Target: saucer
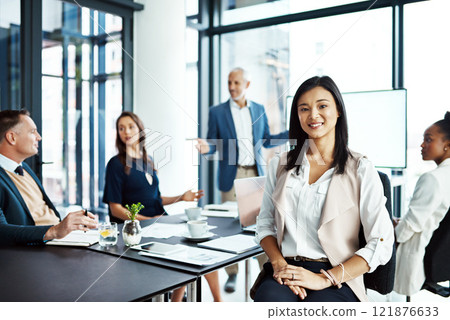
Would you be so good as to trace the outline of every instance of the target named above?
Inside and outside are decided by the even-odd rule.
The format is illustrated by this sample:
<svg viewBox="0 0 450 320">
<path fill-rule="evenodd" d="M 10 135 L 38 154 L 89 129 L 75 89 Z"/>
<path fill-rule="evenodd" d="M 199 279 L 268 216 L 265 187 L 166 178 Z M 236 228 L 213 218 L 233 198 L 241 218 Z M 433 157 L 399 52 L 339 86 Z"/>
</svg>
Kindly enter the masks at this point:
<svg viewBox="0 0 450 320">
<path fill-rule="evenodd" d="M 182 216 L 184 217 L 180 217 L 180 219 L 186 222 L 190 221 L 192 220 L 190 220 L 186 217 L 188 216 Z M 207 220 L 207 217 L 205 216 L 201 216 L 197 219 L 196 220 L 198 220 L 202 221 Z M 193 219 L 192 222 L 193 221 L 194 221 Z"/>
<path fill-rule="evenodd" d="M 192 241 L 200 241 L 207 240 L 214 236 L 215 236 L 215 234 L 211 232 L 208 232 L 200 237 L 192 237 L 189 232 L 186 232 L 181 235 L 186 239 Z"/>
</svg>

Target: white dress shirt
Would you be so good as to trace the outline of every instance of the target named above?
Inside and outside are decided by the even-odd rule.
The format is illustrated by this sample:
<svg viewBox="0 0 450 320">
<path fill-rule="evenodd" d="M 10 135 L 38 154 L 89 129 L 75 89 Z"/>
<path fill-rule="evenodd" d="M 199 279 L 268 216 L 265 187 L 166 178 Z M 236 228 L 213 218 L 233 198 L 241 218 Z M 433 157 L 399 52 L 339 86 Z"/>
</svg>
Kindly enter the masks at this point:
<svg viewBox="0 0 450 320">
<path fill-rule="evenodd" d="M 248 101 L 246 101 L 247 105 L 242 108 L 240 108 L 238 104 L 231 99 L 230 100 L 230 107 L 235 128 L 237 140 L 238 154 L 238 165 L 245 166 L 251 166 L 255 165 L 255 158 L 253 144 L 252 121 L 249 107 L 248 106 Z"/>
<path fill-rule="evenodd" d="M 16 168 L 20 165 L 22 165 L 22 163 L 17 163 L 1 154 L 0 155 L 0 167 L 10 172 L 15 173 Z"/>
<path fill-rule="evenodd" d="M 328 170 L 313 184 L 309 185 L 310 164 L 305 157 L 302 161 L 298 176 L 293 169 L 287 179 L 286 186 L 287 205 L 284 236 L 282 242 L 282 256 L 287 257 L 299 255 L 313 259 L 327 257 L 318 239 L 318 230 L 323 207 L 334 170 L 334 167 Z M 388 211 L 385 207 L 386 199 L 382 193 L 376 194 L 369 191 L 374 189 L 375 184 L 381 184 L 379 176 L 369 159 L 363 158 L 359 161 L 357 173 L 360 184 L 360 217 L 364 225 L 375 225 L 373 212 Z M 257 227 L 256 240 L 259 242 L 267 236 L 277 237 L 276 233 L 274 215 L 274 208 L 272 197 L 276 182 L 276 172 L 280 157 L 274 157 L 269 164 L 265 187 L 265 191 L 261 208 L 257 221 Z M 375 228 L 365 230 L 365 239 L 370 239 L 365 247 L 360 249 L 355 253 L 365 259 L 369 265 L 371 273 L 382 261 L 389 261 L 391 250 L 382 250 L 377 236 L 380 229 L 392 228 L 389 219 L 385 219 L 384 225 L 379 225 Z"/>
</svg>

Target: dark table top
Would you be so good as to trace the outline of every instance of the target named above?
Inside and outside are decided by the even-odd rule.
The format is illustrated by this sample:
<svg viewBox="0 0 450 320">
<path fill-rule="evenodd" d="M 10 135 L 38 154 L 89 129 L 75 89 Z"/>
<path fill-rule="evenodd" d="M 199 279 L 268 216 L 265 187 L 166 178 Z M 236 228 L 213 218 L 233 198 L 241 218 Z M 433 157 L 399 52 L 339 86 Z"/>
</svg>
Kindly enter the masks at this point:
<svg viewBox="0 0 450 320">
<path fill-rule="evenodd" d="M 226 260 L 222 262 L 207 266 L 199 266 L 163 259 L 139 255 L 137 250 L 132 250 L 125 246 L 121 234 L 117 246 L 105 248 L 97 244 L 88 248 L 91 250 L 108 253 L 112 255 L 153 264 L 159 266 L 182 271 L 200 276 L 259 254 L 263 252 L 260 247 L 237 255 L 233 258 Z M 242 232 L 238 219 L 213 217 L 207 217 L 208 224 L 218 227 L 210 231 L 216 234 L 215 238 L 237 234 Z M 172 244 L 180 244 L 192 246 L 197 246 L 197 242 L 193 242 L 181 237 L 174 236 L 167 239 L 153 238 L 142 238 L 141 243 L 153 241 L 162 242 Z M 186 223 L 186 221 L 181 219 L 186 215 L 180 214 L 181 215 L 164 216 L 158 219 L 153 219 L 141 221 L 141 226 L 144 227 L 156 222 L 165 223 Z M 120 224 L 119 231 L 122 232 L 122 227 Z"/>
<path fill-rule="evenodd" d="M 122 259 L 83 248 L 47 246 L 12 246 L 10 247 L 0 247 L 0 301 L 5 302 L 90 301 L 134 301 L 145 300 L 196 280 L 196 276 L 136 261 Z"/>
</svg>

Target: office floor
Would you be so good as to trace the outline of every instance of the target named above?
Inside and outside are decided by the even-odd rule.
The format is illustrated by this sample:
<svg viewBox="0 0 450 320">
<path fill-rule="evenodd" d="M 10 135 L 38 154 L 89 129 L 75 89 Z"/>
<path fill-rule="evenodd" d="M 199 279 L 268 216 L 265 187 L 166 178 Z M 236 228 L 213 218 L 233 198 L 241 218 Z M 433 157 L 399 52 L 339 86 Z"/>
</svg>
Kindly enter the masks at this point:
<svg viewBox="0 0 450 320">
<path fill-rule="evenodd" d="M 239 262 L 239 271 L 237 276 L 236 289 L 235 293 L 226 293 L 224 290 L 224 286 L 228 276 L 223 268 L 219 270 L 219 279 L 222 299 L 226 302 L 245 302 L 245 262 Z M 250 280 L 251 286 L 256 279 L 259 273 L 259 269 L 258 262 L 254 257 L 250 261 Z M 208 302 L 212 302 L 213 300 L 207 281 L 202 277 L 202 301 Z"/>
<path fill-rule="evenodd" d="M 236 291 L 233 293 L 226 293 L 223 289 L 226 281 L 228 277 L 224 269 L 219 269 L 219 277 L 222 299 L 226 302 L 245 302 L 245 262 L 239 262 L 239 272 L 237 276 Z M 369 289 L 368 295 L 369 297 L 369 301 L 376 302 L 406 302 L 406 297 L 393 292 L 387 295 L 381 295 Z M 411 297 L 411 302 L 448 302 L 450 298 L 444 298 L 425 290 L 423 290 Z M 206 281 L 203 277 L 202 280 L 202 301 L 207 302 L 212 302 L 213 299 Z M 251 286 L 259 273 L 259 267 L 256 259 L 250 259 Z M 448 282 L 441 285 L 448 286 Z"/>
</svg>

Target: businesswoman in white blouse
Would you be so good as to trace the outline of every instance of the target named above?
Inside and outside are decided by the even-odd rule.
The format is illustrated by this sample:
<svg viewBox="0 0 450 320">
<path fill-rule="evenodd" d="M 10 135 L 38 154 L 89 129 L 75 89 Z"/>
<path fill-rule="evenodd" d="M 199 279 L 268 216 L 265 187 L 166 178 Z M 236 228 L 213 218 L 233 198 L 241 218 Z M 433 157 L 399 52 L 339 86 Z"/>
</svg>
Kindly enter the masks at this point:
<svg viewBox="0 0 450 320">
<path fill-rule="evenodd" d="M 422 146 L 422 159 L 436 162 L 437 167 L 433 170 L 422 175 L 417 182 L 407 213 L 400 221 L 395 229 L 398 243 L 396 273 L 393 291 L 410 296 L 420 290 L 425 281 L 424 258 L 426 248 L 430 241 L 433 234 L 445 216 L 450 206 L 450 112 L 447 112 L 444 119 L 438 121 L 425 130 Z"/>
<path fill-rule="evenodd" d="M 367 301 L 363 280 L 363 273 L 374 271 L 379 265 L 387 263 L 391 257 L 394 238 L 392 223 L 386 210 L 382 184 L 377 172 L 371 162 L 363 156 L 348 149 L 348 133 L 346 113 L 342 97 L 337 86 L 330 77 L 311 77 L 299 87 L 294 97 L 291 111 L 289 136 L 291 143 L 297 142 L 292 150 L 272 160 L 269 165 L 263 201 L 257 224 L 256 238 L 271 261 L 265 265 L 266 274 L 255 293 L 255 301 L 283 301 L 287 302 L 302 301 L 312 302 Z M 358 233 L 362 224 L 367 243 L 365 247 L 359 248 Z"/>
</svg>

